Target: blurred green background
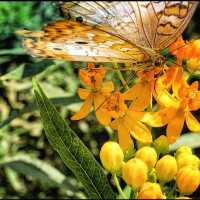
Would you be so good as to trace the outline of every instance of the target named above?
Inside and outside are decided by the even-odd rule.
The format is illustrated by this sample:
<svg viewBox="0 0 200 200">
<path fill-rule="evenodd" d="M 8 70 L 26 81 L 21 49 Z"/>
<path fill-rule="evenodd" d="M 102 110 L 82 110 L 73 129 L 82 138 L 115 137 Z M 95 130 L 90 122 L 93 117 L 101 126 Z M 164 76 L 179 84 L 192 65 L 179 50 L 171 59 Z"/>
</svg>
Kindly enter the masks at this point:
<svg viewBox="0 0 200 200">
<path fill-rule="evenodd" d="M 92 152 L 98 161 L 99 148 L 102 144 L 111 137 L 112 132 L 109 128 L 100 126 L 93 115 L 89 115 L 86 119 L 78 122 L 71 122 L 69 119 L 73 112 L 78 110 L 80 104 L 79 100 L 76 96 L 76 91 L 80 83 L 77 74 L 79 66 L 85 66 L 85 63 L 42 60 L 32 57 L 25 52 L 21 45 L 21 38 L 15 34 L 16 30 L 25 28 L 32 30 L 40 30 L 45 23 L 62 18 L 59 10 L 54 2 L 23 2 L 0 2 L 0 198 L 86 198 L 82 185 L 75 179 L 73 175 L 64 165 L 57 154 L 49 144 L 43 132 L 42 125 L 40 121 L 39 114 L 34 107 L 31 81 L 31 77 L 37 74 L 37 78 L 48 97 L 53 98 L 58 107 L 62 116 L 69 121 L 70 126 L 75 130 L 78 135 Z M 200 34 L 200 6 L 199 6 L 189 26 L 184 33 L 184 39 L 199 38 Z M 193 195 L 198 197 L 198 191 Z M 194 150 L 198 153 L 198 147 Z"/>
</svg>

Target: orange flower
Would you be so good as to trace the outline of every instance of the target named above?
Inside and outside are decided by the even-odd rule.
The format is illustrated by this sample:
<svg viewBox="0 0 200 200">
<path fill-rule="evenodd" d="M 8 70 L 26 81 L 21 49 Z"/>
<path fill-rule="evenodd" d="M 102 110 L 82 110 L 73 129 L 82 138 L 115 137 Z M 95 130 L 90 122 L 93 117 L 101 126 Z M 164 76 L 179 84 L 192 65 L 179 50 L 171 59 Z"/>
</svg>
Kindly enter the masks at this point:
<svg viewBox="0 0 200 200">
<path fill-rule="evenodd" d="M 131 88 L 123 94 L 124 99 L 127 100 L 131 100 L 132 102 L 129 108 L 135 110 L 141 111 L 148 107 L 150 104 L 152 100 L 152 94 L 154 89 L 155 79 L 156 81 L 155 75 L 156 75 L 161 72 L 162 69 L 160 68 L 155 68 L 149 71 L 140 71 L 138 74 L 138 75 L 140 79 L 138 83 L 137 83 Z"/>
<path fill-rule="evenodd" d="M 185 58 L 185 52 L 186 44 L 182 37 L 182 36 L 180 37 L 173 43 L 169 46 L 169 50 L 171 54 L 175 55 L 178 60 L 181 60 Z"/>
<path fill-rule="evenodd" d="M 100 122 L 103 122 L 108 124 L 110 123 L 111 128 L 112 128 L 118 131 L 118 140 L 120 145 L 124 151 L 128 149 L 132 144 L 131 134 L 135 139 L 136 139 L 144 143 L 150 143 L 152 142 L 152 138 L 150 130 L 141 122 L 140 121 L 141 118 L 143 113 L 135 111 L 128 109 L 124 101 L 123 95 L 119 92 L 114 92 L 116 93 L 111 94 L 110 98 L 106 101 L 103 104 L 97 111 L 97 117 Z"/>
<path fill-rule="evenodd" d="M 195 71 L 200 69 L 200 58 L 191 58 L 187 60 L 187 69 L 191 72 Z"/>
<path fill-rule="evenodd" d="M 73 116 L 70 118 L 73 120 L 79 120 L 87 116 L 94 104 L 94 108 L 96 109 L 99 105 L 103 103 L 109 94 L 114 90 L 114 86 L 111 80 L 107 82 L 103 83 L 102 84 L 105 73 L 105 68 L 103 67 L 95 68 L 94 64 L 89 64 L 88 66 L 88 70 L 84 70 L 80 69 L 79 74 L 84 83 L 89 87 L 89 89 L 85 89 L 81 88 L 78 89 L 78 93 L 81 99 L 85 100 L 79 112 L 78 112 Z"/>
<path fill-rule="evenodd" d="M 182 38 L 178 38 L 176 42 L 171 45 L 170 45 L 169 49 L 170 53 L 176 56 L 179 62 L 186 59 L 187 67 L 190 71 L 192 71 L 200 69 L 200 39 L 194 40 L 188 41 L 190 42 L 185 42 Z"/>
<path fill-rule="evenodd" d="M 110 124 L 112 119 L 115 119 L 120 117 L 123 116 L 127 108 L 122 95 L 119 91 L 116 91 L 108 96 L 105 100 L 96 110 L 96 115 L 98 120 L 101 124 L 108 125 Z"/>
<path fill-rule="evenodd" d="M 200 132 L 200 124 L 190 111 L 194 111 L 200 109 L 200 91 L 198 91 L 198 82 L 195 82 L 190 85 L 185 81 L 182 68 L 177 67 L 175 71 L 176 72 L 171 82 L 173 94 L 170 94 L 168 90 L 166 90 L 170 88 L 165 87 L 163 83 L 164 77 L 160 77 L 157 82 L 155 88 L 155 97 L 157 101 L 161 106 L 165 108 L 155 113 L 148 113 L 143 117 L 142 121 L 152 126 L 162 126 L 167 124 L 167 136 L 169 143 L 173 143 L 179 137 L 183 127 L 185 120 L 189 130 L 193 132 Z"/>
</svg>

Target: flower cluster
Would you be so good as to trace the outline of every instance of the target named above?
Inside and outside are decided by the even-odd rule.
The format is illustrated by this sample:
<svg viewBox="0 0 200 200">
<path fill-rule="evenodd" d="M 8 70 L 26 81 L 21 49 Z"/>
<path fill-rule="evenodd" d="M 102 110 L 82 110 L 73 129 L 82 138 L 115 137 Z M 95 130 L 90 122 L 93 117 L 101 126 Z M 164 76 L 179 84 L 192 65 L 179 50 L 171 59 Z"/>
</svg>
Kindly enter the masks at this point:
<svg viewBox="0 0 200 200">
<path fill-rule="evenodd" d="M 200 39 L 194 40 L 187 42 L 186 40 L 186 42 L 181 38 L 179 38 L 176 42 L 171 45 L 170 48 L 169 47 L 171 53 L 176 56 L 176 57 L 180 64 L 182 61 L 186 61 L 187 69 L 190 71 L 195 71 L 200 69 Z"/>
<path fill-rule="evenodd" d="M 117 174 L 122 177 L 126 184 L 130 186 L 135 193 L 135 198 L 140 199 L 161 199 L 172 198 L 168 195 L 173 195 L 173 197 L 182 198 L 187 198 L 182 195 L 189 195 L 193 193 L 199 187 L 200 181 L 200 173 L 199 166 L 200 162 L 199 158 L 192 154 L 192 150 L 187 146 L 183 146 L 178 149 L 176 153 L 175 157 L 171 155 L 167 154 L 160 158 L 159 159 L 158 153 L 153 146 L 144 146 L 140 148 L 133 154 L 131 158 L 126 161 L 122 150 L 118 143 L 110 141 L 104 144 L 101 149 L 100 154 L 101 161 L 105 169 L 113 174 Z M 167 184 L 171 182 L 174 186 L 174 190 L 169 192 L 172 194 L 167 194 Z"/>
<path fill-rule="evenodd" d="M 105 169 L 113 174 L 115 183 L 118 179 L 116 175 L 121 176 L 125 183 L 131 187 L 138 199 L 162 199 L 171 198 L 166 190 L 166 184 L 171 183 L 175 183 L 171 192 L 177 199 L 188 198 L 183 195 L 190 195 L 198 188 L 200 179 L 199 164 L 199 158 L 192 154 L 192 150 L 188 146 L 183 146 L 176 151 L 175 157 L 169 154 L 169 144 L 174 143 L 180 135 L 185 124 L 191 132 L 200 132 L 200 124 L 192 112 L 199 110 L 200 106 L 200 97 L 199 84 L 196 80 L 190 84 L 188 83 L 184 69 L 190 72 L 200 69 L 200 40 L 194 40 L 186 43 L 181 37 L 176 42 L 171 45 L 167 51 L 166 63 L 158 67 L 152 67 L 137 71 L 137 79 L 131 87 L 126 82 L 119 68 L 115 69 L 123 85 L 129 86 L 120 89 L 116 87 L 113 80 L 105 81 L 106 73 L 106 68 L 102 66 L 96 68 L 94 64 L 88 64 L 88 69 L 84 70 L 80 69 L 79 74 L 81 79 L 87 88 L 78 88 L 78 94 L 84 102 L 79 111 L 72 116 L 71 120 L 79 120 L 85 117 L 93 110 L 100 124 L 108 126 L 117 132 L 117 142 L 113 141 L 106 142 L 102 147 L 100 153 L 101 162 Z M 157 137 L 151 133 L 153 127 L 165 127 L 167 132 Z M 126 198 L 120 188 L 119 182 L 116 185 L 122 198 Z M 137 140 L 137 147 L 134 149 L 134 140 Z"/>
<path fill-rule="evenodd" d="M 125 90 L 120 90 L 116 88 L 112 80 L 105 81 L 106 68 L 102 66 L 96 68 L 94 64 L 89 64 L 87 70 L 80 69 L 79 74 L 81 79 L 87 87 L 86 89 L 82 88 L 77 89 L 80 97 L 84 102 L 79 112 L 72 116 L 71 120 L 79 120 L 87 116 L 92 109 L 94 110 L 96 117 L 100 124 L 109 126 L 117 132 L 118 141 L 123 150 L 126 151 L 133 145 L 133 138 L 139 142 L 145 144 L 149 144 L 153 142 L 151 131 L 151 127 L 161 127 L 166 126 L 166 135 L 169 143 L 174 143 L 181 134 L 184 124 L 185 123 L 191 132 L 200 132 L 200 123 L 191 112 L 196 111 L 200 108 L 200 94 L 198 81 L 189 84 L 184 73 L 184 68 L 179 65 L 183 60 L 187 61 L 188 68 L 198 69 L 198 65 L 191 65 L 196 58 L 200 62 L 200 40 L 191 41 L 186 43 L 180 37 L 176 42 L 169 47 L 170 55 L 176 56 L 177 60 L 177 64 L 174 63 L 170 65 L 162 64 L 162 66 L 156 67 L 150 67 L 150 69 L 145 69 L 137 71 L 137 82 L 131 87 Z M 118 73 L 121 73 L 119 68 Z"/>
</svg>

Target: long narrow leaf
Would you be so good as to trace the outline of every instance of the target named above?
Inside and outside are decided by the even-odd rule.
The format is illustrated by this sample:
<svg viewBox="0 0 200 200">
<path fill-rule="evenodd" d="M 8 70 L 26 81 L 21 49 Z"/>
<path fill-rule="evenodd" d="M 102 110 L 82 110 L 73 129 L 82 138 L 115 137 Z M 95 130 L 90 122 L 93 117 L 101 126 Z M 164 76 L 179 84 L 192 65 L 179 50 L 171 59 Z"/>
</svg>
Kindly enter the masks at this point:
<svg viewBox="0 0 200 200">
<path fill-rule="evenodd" d="M 92 154 L 83 143 L 77 136 L 75 132 L 70 128 L 65 120 L 63 120 L 54 106 L 48 99 L 36 81 L 33 81 L 33 87 L 36 100 L 37 101 L 46 134 L 49 141 L 53 147 L 59 154 L 61 158 L 65 164 L 74 174 L 82 183 L 87 193 L 89 198 L 100 199 L 111 199 L 115 198 L 115 195 L 111 188 L 105 175 L 102 168 L 94 158 Z"/>
<path fill-rule="evenodd" d="M 60 184 L 64 181 L 65 177 L 63 174 L 62 174 L 57 170 L 44 162 L 25 154 L 18 154 L 14 156 L 10 156 L 0 160 L 0 167 L 9 167 L 20 173 L 24 174 L 25 175 L 30 175 L 34 178 L 39 179 L 44 183 L 56 184 Z"/>
</svg>

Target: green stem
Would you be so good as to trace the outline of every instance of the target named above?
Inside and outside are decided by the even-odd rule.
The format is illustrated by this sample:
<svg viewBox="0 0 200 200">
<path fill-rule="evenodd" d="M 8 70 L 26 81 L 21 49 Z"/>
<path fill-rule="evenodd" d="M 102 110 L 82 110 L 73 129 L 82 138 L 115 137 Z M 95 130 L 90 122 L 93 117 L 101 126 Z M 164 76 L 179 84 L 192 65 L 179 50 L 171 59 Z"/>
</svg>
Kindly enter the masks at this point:
<svg viewBox="0 0 200 200">
<path fill-rule="evenodd" d="M 129 88 L 124 78 L 123 77 L 123 76 L 120 70 L 119 69 L 118 65 L 117 64 L 116 62 L 114 65 L 114 67 L 116 70 L 118 76 L 123 86 L 128 90 Z"/>
<path fill-rule="evenodd" d="M 123 192 L 120 185 L 116 174 L 113 174 L 113 178 L 116 186 L 119 193 L 123 199 L 127 199 L 127 198 Z"/>
<path fill-rule="evenodd" d="M 132 199 L 136 199 L 137 195 L 137 190 L 136 189 L 132 189 L 133 192 L 131 200 Z"/>
</svg>

